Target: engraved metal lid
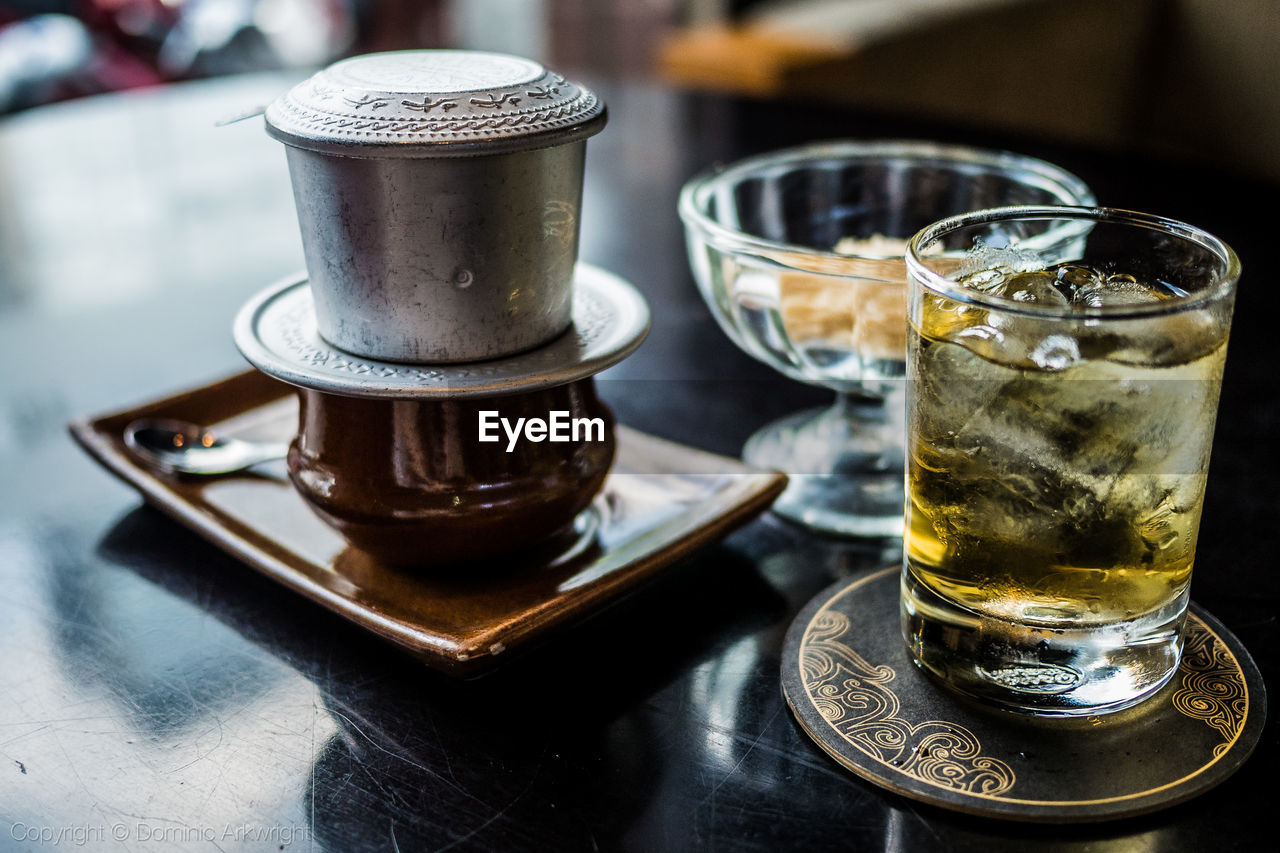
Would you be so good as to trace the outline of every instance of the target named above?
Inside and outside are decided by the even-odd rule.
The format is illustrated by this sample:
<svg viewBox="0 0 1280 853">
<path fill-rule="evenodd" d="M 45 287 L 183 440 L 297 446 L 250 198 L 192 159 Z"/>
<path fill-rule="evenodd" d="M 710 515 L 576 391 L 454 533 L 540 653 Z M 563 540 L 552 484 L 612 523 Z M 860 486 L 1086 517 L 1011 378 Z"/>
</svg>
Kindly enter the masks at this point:
<svg viewBox="0 0 1280 853">
<path fill-rule="evenodd" d="M 293 385 L 346 396 L 421 400 L 494 396 L 551 387 L 589 377 L 624 359 L 642 343 L 649 329 L 650 315 L 646 302 L 632 284 L 604 270 L 581 263 L 576 267 L 572 326 L 549 344 L 511 357 L 458 364 L 409 364 L 380 361 L 349 354 L 324 341 L 317 332 L 311 291 L 306 279 L 290 278 L 255 295 L 240 311 L 234 323 L 234 341 L 246 359 L 264 373 Z"/>
<path fill-rule="evenodd" d="M 607 120 L 604 104 L 594 93 L 528 59 L 497 53 L 454 50 L 419 50 L 369 54 L 346 59 L 324 69 L 275 100 L 266 110 L 267 133 L 287 144 L 325 153 L 359 157 L 454 157 L 533 149 L 573 142 L 597 133 Z"/>
</svg>

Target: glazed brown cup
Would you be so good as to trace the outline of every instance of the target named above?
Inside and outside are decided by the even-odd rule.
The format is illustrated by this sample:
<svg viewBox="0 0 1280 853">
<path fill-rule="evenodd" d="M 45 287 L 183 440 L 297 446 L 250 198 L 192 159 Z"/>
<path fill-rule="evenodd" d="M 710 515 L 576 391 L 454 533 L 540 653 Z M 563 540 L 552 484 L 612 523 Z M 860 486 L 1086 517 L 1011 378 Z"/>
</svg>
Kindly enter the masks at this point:
<svg viewBox="0 0 1280 853">
<path fill-rule="evenodd" d="M 385 564 L 408 567 L 439 567 L 477 563 L 528 550 L 565 533 L 602 487 L 615 453 L 615 419 L 597 396 L 593 379 L 585 378 L 561 386 L 504 396 L 421 401 L 347 397 L 300 388 L 300 425 L 287 457 L 290 480 L 313 510 L 355 547 Z M 603 437 L 590 430 L 581 431 L 577 440 L 534 442 L 522 436 L 509 453 L 507 435 L 497 427 L 498 442 L 480 442 L 480 412 L 493 410 L 513 424 L 517 418 L 548 418 L 551 412 L 564 411 L 569 419 L 598 418 L 604 422 Z"/>
</svg>

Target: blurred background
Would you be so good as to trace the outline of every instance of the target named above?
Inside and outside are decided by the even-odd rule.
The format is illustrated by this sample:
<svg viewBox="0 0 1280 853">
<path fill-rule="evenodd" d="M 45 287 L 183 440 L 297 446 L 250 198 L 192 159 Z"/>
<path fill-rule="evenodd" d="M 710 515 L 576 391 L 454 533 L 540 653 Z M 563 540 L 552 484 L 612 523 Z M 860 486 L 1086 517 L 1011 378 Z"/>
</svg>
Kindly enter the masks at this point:
<svg viewBox="0 0 1280 853">
<path fill-rule="evenodd" d="M 241 72 L 318 66 L 352 53 L 414 47 L 463 47 L 516 52 L 587 79 L 659 80 L 681 87 L 731 92 L 757 98 L 823 100 L 1115 150 L 1154 152 L 1276 179 L 1280 173 L 1280 0 L 695 0 L 132 0 L 0 0 L 0 115 L 89 94 Z"/>
</svg>

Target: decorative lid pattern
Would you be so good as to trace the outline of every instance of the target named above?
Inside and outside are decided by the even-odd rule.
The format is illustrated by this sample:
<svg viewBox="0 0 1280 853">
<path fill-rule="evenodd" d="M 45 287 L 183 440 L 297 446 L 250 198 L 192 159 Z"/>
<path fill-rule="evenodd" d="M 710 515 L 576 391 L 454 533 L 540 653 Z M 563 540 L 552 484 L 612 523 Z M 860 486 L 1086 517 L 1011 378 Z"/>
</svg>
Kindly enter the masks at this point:
<svg viewBox="0 0 1280 853">
<path fill-rule="evenodd" d="M 275 100 L 266 110 L 267 133 L 289 145 L 345 156 L 453 157 L 526 150 L 573 142 L 598 132 L 607 120 L 604 104 L 595 94 L 530 60 L 497 53 L 450 50 L 421 50 L 370 54 L 343 60 L 315 74 Z"/>
</svg>

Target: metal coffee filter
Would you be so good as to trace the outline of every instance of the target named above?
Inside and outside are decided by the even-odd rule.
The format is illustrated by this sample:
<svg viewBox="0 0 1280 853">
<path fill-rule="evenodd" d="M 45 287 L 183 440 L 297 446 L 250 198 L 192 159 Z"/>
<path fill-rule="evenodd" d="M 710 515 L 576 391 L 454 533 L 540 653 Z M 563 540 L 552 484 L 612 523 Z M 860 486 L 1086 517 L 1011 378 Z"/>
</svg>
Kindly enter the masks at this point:
<svg viewBox="0 0 1280 853">
<path fill-rule="evenodd" d="M 586 138 L 601 130 L 606 120 L 605 106 L 593 93 L 525 58 L 476 51 L 404 51 L 353 57 L 323 70 L 280 97 L 266 111 L 267 131 L 286 145 L 319 332 L 330 343 L 353 354 L 390 361 L 421 363 L 469 362 L 514 354 L 545 344 L 564 332 L 571 320 L 573 268 L 577 253 Z"/>
</svg>

